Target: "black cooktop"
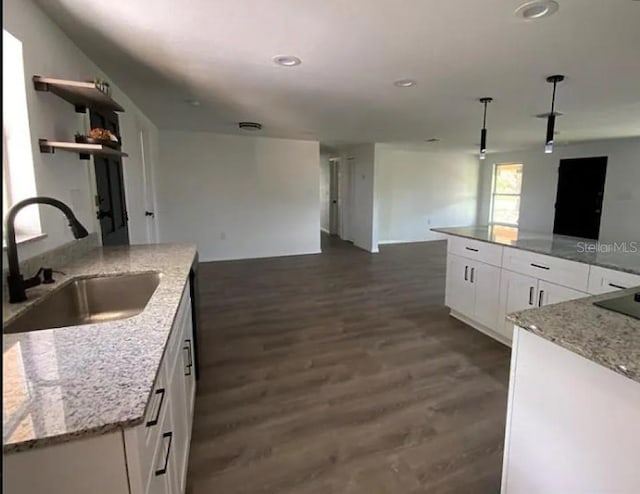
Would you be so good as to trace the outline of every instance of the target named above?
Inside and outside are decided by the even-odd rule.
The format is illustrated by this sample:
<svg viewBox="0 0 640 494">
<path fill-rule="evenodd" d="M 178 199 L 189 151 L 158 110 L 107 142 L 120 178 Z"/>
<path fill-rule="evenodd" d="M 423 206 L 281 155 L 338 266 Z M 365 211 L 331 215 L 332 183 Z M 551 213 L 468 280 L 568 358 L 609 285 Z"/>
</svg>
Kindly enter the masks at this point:
<svg viewBox="0 0 640 494">
<path fill-rule="evenodd" d="M 638 319 L 640 319 L 640 291 L 626 295 L 608 299 L 593 303 L 595 305 Z"/>
</svg>

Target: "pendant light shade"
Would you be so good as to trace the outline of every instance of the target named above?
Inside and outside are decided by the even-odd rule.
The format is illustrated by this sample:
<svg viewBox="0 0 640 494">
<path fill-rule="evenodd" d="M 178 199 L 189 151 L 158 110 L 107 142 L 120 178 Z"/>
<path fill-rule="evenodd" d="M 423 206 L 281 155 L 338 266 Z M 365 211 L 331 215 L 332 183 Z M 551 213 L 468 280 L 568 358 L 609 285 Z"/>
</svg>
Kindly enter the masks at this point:
<svg viewBox="0 0 640 494">
<path fill-rule="evenodd" d="M 549 154 L 553 152 L 555 128 L 556 115 L 555 111 L 555 107 L 556 87 L 558 82 L 562 82 L 565 78 L 565 75 L 554 75 L 547 78 L 547 82 L 552 83 L 553 85 L 553 92 L 552 99 L 551 110 L 548 116 L 547 125 L 547 129 L 545 143 L 545 153 Z"/>
<path fill-rule="evenodd" d="M 483 121 L 483 126 L 481 131 L 480 148 L 480 153 L 479 157 L 482 161 L 486 158 L 487 140 L 486 118 L 487 112 L 487 104 L 493 101 L 493 98 L 489 97 L 484 97 L 479 100 L 484 106 Z"/>
</svg>

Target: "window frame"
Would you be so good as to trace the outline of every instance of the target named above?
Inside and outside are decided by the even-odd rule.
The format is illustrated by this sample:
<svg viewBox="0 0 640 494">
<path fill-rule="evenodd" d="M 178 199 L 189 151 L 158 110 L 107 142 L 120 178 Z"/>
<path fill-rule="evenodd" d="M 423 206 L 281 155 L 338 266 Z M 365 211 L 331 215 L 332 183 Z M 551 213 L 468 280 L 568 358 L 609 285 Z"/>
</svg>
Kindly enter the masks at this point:
<svg viewBox="0 0 640 494">
<path fill-rule="evenodd" d="M 514 223 L 494 221 L 494 214 L 495 200 L 496 196 L 513 197 L 521 198 L 522 192 L 522 182 L 520 185 L 520 192 L 516 194 L 514 193 L 500 193 L 496 192 L 496 185 L 499 167 L 504 166 L 512 166 L 516 165 L 520 167 L 521 171 L 521 175 L 523 175 L 524 167 L 522 163 L 505 162 L 507 163 L 494 163 L 492 173 L 492 181 L 490 201 L 489 218 L 488 224 L 492 225 L 516 228 L 519 226 L 520 214 L 520 200 L 518 206 L 518 220 Z"/>
<path fill-rule="evenodd" d="M 31 136 L 30 118 L 27 97 L 27 81 L 24 64 L 24 52 L 22 42 L 8 31 L 3 28 L 3 216 L 3 223 L 10 208 L 19 201 L 37 195 L 36 175 Z M 31 207 L 19 213 L 15 220 L 16 240 L 18 244 L 42 238 L 47 235 L 43 233 L 39 207 Z M 3 248 L 6 248 L 6 232 L 3 231 Z M 8 93 L 12 94 L 11 99 L 6 98 Z"/>
</svg>

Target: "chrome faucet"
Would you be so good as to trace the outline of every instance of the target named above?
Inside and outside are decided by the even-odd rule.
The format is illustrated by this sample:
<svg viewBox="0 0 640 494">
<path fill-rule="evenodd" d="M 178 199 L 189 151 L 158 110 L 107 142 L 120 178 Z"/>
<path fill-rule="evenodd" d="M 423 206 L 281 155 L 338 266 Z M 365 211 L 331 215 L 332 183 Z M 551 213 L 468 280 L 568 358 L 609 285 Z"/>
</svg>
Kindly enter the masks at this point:
<svg viewBox="0 0 640 494">
<path fill-rule="evenodd" d="M 21 201 L 12 206 L 7 214 L 5 222 L 5 227 L 7 246 L 7 256 L 9 268 L 9 272 L 7 279 L 9 294 L 9 303 L 15 303 L 27 300 L 26 289 L 39 285 L 41 283 L 40 276 L 40 272 L 32 278 L 24 279 L 20 272 L 17 248 L 15 234 L 15 218 L 19 211 L 25 207 L 34 204 L 46 204 L 57 208 L 64 213 L 69 221 L 69 225 L 73 234 L 76 239 L 80 239 L 85 237 L 89 234 L 82 224 L 78 221 L 73 212 L 67 205 L 56 199 L 48 197 L 33 197 Z"/>
</svg>

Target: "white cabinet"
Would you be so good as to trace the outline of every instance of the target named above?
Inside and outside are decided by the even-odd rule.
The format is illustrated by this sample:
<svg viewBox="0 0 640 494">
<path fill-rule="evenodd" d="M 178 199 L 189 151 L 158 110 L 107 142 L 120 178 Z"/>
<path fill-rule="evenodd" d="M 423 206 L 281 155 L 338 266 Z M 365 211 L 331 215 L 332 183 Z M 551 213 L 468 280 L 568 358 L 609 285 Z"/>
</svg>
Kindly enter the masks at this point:
<svg viewBox="0 0 640 494">
<path fill-rule="evenodd" d="M 507 314 L 523 310 L 566 301 L 587 296 L 640 285 L 640 276 L 513 248 L 453 236 L 448 238 L 445 304 L 451 308 L 451 315 L 506 344 L 512 340 L 513 323 L 505 321 Z"/>
<path fill-rule="evenodd" d="M 500 269 L 494 266 L 462 257 L 452 254 L 448 254 L 445 302 L 450 308 L 468 318 L 475 320 L 491 329 L 495 327 L 498 311 L 500 276 Z"/>
<path fill-rule="evenodd" d="M 560 285 L 565 286 L 581 291 L 586 292 L 588 283 L 589 271 L 589 265 L 582 263 L 513 248 L 504 247 L 502 268 L 515 272 Z"/>
<path fill-rule="evenodd" d="M 452 309 L 465 315 L 472 315 L 474 308 L 474 285 L 472 285 L 469 279 L 472 261 L 450 253 L 447 257 L 446 290 L 445 291 L 445 304 Z"/>
<path fill-rule="evenodd" d="M 189 285 L 187 282 L 149 400 L 143 421 L 140 425 L 102 435 L 72 440 L 56 445 L 5 455 L 5 485 L 11 494 L 30 494 L 34 492 L 46 492 L 50 494 L 83 494 L 89 492 L 103 494 L 183 494 L 185 490 L 195 391 L 193 356 L 193 339 Z"/>
<path fill-rule="evenodd" d="M 500 277 L 500 268 L 482 263 L 476 262 L 472 268 L 472 283 L 475 287 L 474 310 L 472 317 L 480 323 L 485 326 L 492 329 L 496 327 L 499 305 Z"/>
<path fill-rule="evenodd" d="M 538 280 L 533 277 L 524 275 L 506 270 L 502 270 L 501 277 L 500 314 L 500 321 L 498 329 L 503 336 L 509 340 L 512 340 L 513 324 L 505 319 L 506 314 L 535 307 L 537 303 L 537 288 Z"/>
<path fill-rule="evenodd" d="M 511 364 L 501 492 L 505 494 L 542 493 L 546 494 L 593 493 L 613 493 L 628 494 L 640 492 L 639 446 L 640 442 L 640 384 L 525 330 L 517 328 L 514 337 Z"/>
<path fill-rule="evenodd" d="M 563 302 L 588 296 L 587 293 L 540 280 L 538 283 L 538 306 L 544 306 Z"/>
<path fill-rule="evenodd" d="M 188 283 L 185 288 L 157 378 L 158 382 L 163 383 L 164 399 L 159 404 L 160 410 L 153 413 L 160 416 L 160 420 L 154 420 L 124 431 L 125 446 L 129 467 L 131 494 L 153 494 L 157 493 L 180 494 L 185 493 L 187 468 L 193 411 L 193 398 L 195 390 L 193 365 L 191 303 Z M 156 434 L 154 453 L 150 462 L 141 451 L 147 445 L 141 443 L 140 438 L 149 434 L 150 427 Z M 149 407 L 154 410 L 153 403 Z"/>
<path fill-rule="evenodd" d="M 529 276 L 503 269 L 501 275 L 500 312 L 501 323 L 498 330 L 511 341 L 513 330 L 513 323 L 506 320 L 507 314 L 523 310 L 562 302 L 587 296 L 587 293 L 545 281 Z"/>
<path fill-rule="evenodd" d="M 622 272 L 596 266 L 591 266 L 589 274 L 588 292 L 595 295 L 633 287 L 640 286 L 640 276 L 630 273 Z"/>
<path fill-rule="evenodd" d="M 502 263 L 503 247 L 498 245 L 486 242 L 470 239 L 458 237 L 449 237 L 447 247 L 450 253 L 472 260 L 500 267 Z"/>
</svg>

